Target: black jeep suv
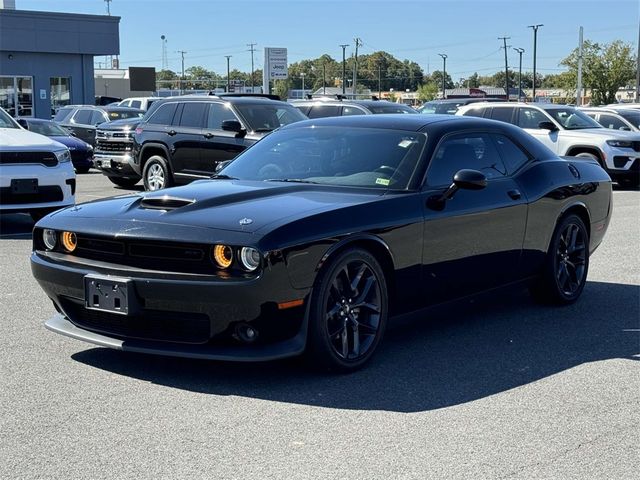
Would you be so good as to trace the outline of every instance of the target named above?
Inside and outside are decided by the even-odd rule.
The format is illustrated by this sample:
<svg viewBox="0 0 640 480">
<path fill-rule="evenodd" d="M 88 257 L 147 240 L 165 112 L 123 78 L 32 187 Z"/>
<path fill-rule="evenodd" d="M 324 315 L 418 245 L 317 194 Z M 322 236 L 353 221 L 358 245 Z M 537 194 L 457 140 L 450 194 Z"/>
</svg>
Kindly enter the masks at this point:
<svg viewBox="0 0 640 480">
<path fill-rule="evenodd" d="M 207 178 L 214 174 L 219 163 L 232 159 L 244 150 L 278 127 L 306 119 L 296 108 L 271 96 L 230 94 L 226 95 L 197 95 L 168 98 L 155 103 L 135 131 L 133 150 L 134 162 L 132 166 L 143 179 L 146 190 L 155 190 L 171 186 L 175 183 L 187 183 L 196 179 Z"/>
</svg>

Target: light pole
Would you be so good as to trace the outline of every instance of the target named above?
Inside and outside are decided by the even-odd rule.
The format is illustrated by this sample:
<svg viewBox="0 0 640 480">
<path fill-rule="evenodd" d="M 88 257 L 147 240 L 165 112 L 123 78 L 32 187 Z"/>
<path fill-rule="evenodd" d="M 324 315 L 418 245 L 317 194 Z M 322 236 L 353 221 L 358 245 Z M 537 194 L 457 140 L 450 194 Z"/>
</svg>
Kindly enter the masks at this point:
<svg viewBox="0 0 640 480">
<path fill-rule="evenodd" d="M 442 99 L 446 98 L 445 90 L 446 84 L 446 59 L 449 57 L 445 54 L 439 53 L 438 55 L 442 57 L 443 61 L 443 66 L 442 87 Z"/>
<path fill-rule="evenodd" d="M 531 25 L 526 28 L 532 28 L 534 33 L 533 52 L 533 89 L 532 93 L 533 101 L 536 102 L 536 63 L 537 41 L 537 31 L 539 27 L 544 26 L 543 24 L 538 24 L 534 25 Z"/>
<path fill-rule="evenodd" d="M 251 48 L 249 50 L 251 53 L 251 93 L 254 93 L 254 47 L 258 44 L 254 43 L 247 44 L 247 46 Z"/>
<path fill-rule="evenodd" d="M 346 89 L 345 91 L 346 85 L 346 65 L 345 50 L 347 46 L 350 46 L 347 44 L 341 44 L 340 47 L 342 47 L 342 93 L 344 97 L 346 94 Z"/>
<path fill-rule="evenodd" d="M 305 86 L 304 82 L 305 74 L 306 73 L 302 72 L 300 74 L 302 81 L 302 97 L 304 100 L 305 96 Z"/>
<path fill-rule="evenodd" d="M 522 91 L 522 56 L 525 51 L 523 48 L 514 48 L 515 51 L 519 53 L 519 73 L 518 80 L 519 84 L 518 91 L 518 101 L 522 101 L 521 95 Z"/>
<path fill-rule="evenodd" d="M 326 94 L 326 65 L 324 61 L 322 65 L 323 71 L 323 95 Z"/>
<path fill-rule="evenodd" d="M 230 91 L 230 58 L 233 56 L 229 55 L 226 55 L 225 57 L 227 61 L 227 93 L 231 92 Z"/>
</svg>

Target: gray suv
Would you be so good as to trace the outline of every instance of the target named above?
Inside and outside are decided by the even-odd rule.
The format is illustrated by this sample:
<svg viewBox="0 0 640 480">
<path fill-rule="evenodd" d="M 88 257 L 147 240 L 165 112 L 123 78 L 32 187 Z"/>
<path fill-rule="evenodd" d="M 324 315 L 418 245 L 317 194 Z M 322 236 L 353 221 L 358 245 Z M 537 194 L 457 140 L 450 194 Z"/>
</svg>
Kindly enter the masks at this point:
<svg viewBox="0 0 640 480">
<path fill-rule="evenodd" d="M 355 100 L 339 98 L 338 99 L 326 98 L 322 98 L 294 101 L 291 103 L 310 119 L 317 118 L 353 115 L 386 114 L 418 114 L 416 110 L 407 105 L 399 103 L 395 103 L 383 100 Z"/>
</svg>

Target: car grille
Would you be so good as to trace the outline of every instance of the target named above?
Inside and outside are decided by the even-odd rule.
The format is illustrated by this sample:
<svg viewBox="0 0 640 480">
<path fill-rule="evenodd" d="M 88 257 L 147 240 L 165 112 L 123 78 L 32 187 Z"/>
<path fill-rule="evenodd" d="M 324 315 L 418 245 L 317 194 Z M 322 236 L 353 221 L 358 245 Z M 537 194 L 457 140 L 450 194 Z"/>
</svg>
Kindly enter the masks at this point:
<svg viewBox="0 0 640 480">
<path fill-rule="evenodd" d="M 113 142 L 97 140 L 96 153 L 103 152 L 111 153 L 114 152 L 128 152 L 132 150 L 132 143 L 128 142 Z"/>
<path fill-rule="evenodd" d="M 51 152 L 0 152 L 0 164 L 41 164 L 50 167 L 55 167 L 58 163 L 57 157 Z"/>
<path fill-rule="evenodd" d="M 124 315 L 87 309 L 84 304 L 80 301 L 66 297 L 59 297 L 62 309 L 71 322 L 80 327 L 93 331 L 118 337 L 181 343 L 200 344 L 208 342 L 211 336 L 211 328 L 209 318 L 206 314 L 143 309 L 136 315 Z"/>
<path fill-rule="evenodd" d="M 0 188 L 0 203 L 4 205 L 10 205 L 36 203 L 55 202 L 62 201 L 64 197 L 62 190 L 59 186 L 38 186 L 38 193 L 19 194 L 13 193 L 11 187 L 4 187 Z"/>
<path fill-rule="evenodd" d="M 188 244 L 131 240 L 92 237 L 78 234 L 77 239 L 77 248 L 74 255 L 79 257 L 145 269 L 187 273 L 193 273 L 211 275 L 217 273 L 213 262 L 209 254 L 210 246 L 197 244 Z"/>
</svg>

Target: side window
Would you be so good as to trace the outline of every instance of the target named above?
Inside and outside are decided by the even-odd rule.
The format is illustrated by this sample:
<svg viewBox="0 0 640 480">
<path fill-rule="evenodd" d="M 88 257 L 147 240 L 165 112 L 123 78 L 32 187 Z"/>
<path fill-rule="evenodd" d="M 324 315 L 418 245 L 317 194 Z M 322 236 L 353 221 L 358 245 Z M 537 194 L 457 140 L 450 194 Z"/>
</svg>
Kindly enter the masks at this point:
<svg viewBox="0 0 640 480">
<path fill-rule="evenodd" d="M 131 107 L 139 109 L 141 106 L 141 101 L 139 100 L 132 100 L 130 104 Z"/>
<path fill-rule="evenodd" d="M 295 106 L 300 112 L 307 116 L 308 116 L 309 112 L 311 108 L 310 106 Z"/>
<path fill-rule="evenodd" d="M 481 107 L 477 108 L 472 108 L 468 110 L 463 114 L 464 116 L 483 117 L 484 113 L 484 109 Z"/>
<path fill-rule="evenodd" d="M 362 115 L 366 113 L 365 112 L 359 108 L 351 106 L 344 106 L 342 109 L 342 116 L 358 115 Z"/>
<path fill-rule="evenodd" d="M 610 129 L 622 130 L 626 129 L 627 130 L 629 129 L 627 125 L 622 121 L 616 117 L 612 115 L 604 114 L 600 114 L 599 123 L 603 126 Z"/>
<path fill-rule="evenodd" d="M 180 126 L 184 127 L 203 128 L 204 115 L 207 105 L 208 104 L 197 102 L 185 102 L 182 113 L 180 122 Z"/>
<path fill-rule="evenodd" d="M 72 123 L 79 124 L 86 124 L 84 125 L 90 124 L 91 117 L 93 112 L 93 110 L 89 109 L 79 109 L 75 114 L 72 119 Z"/>
<path fill-rule="evenodd" d="M 519 108 L 518 119 L 517 125 L 522 128 L 537 129 L 539 128 L 539 123 L 543 121 L 550 121 L 542 112 L 532 108 Z"/>
<path fill-rule="evenodd" d="M 231 110 L 225 106 L 221 104 L 215 103 L 211 103 L 209 107 L 206 126 L 207 129 L 216 129 L 220 130 L 222 127 L 222 122 L 225 120 L 237 120 L 237 118 Z"/>
<path fill-rule="evenodd" d="M 309 119 L 320 118 L 338 116 L 340 115 L 340 106 L 324 105 L 318 106 L 313 106 L 308 114 Z"/>
<path fill-rule="evenodd" d="M 103 112 L 98 110 L 94 110 L 92 114 L 90 122 L 91 125 L 94 125 L 108 121 Z"/>
<path fill-rule="evenodd" d="M 152 124 L 167 125 L 171 125 L 178 103 L 166 103 L 168 104 L 160 105 L 158 108 L 152 115 L 148 122 L 148 123 Z"/>
<path fill-rule="evenodd" d="M 509 123 L 512 123 L 512 119 L 513 113 L 515 109 L 514 107 L 493 107 L 491 115 L 490 119 L 492 119 Z"/>
<path fill-rule="evenodd" d="M 487 133 L 469 133 L 451 136 L 442 141 L 433 156 L 427 172 L 427 183 L 432 186 L 447 186 L 451 184 L 454 174 L 462 169 L 470 169 L 477 170 L 485 174 L 488 179 L 499 178 L 506 175 L 507 171 L 493 142 Z"/>
<path fill-rule="evenodd" d="M 65 120 L 70 114 L 72 112 L 72 108 L 61 108 L 56 114 L 53 120 L 57 122 L 61 122 Z"/>
<path fill-rule="evenodd" d="M 499 134 L 493 134 L 496 145 L 502 159 L 507 168 L 507 171 L 510 175 L 516 171 L 529 160 L 529 156 L 518 146 L 506 136 Z"/>
</svg>

